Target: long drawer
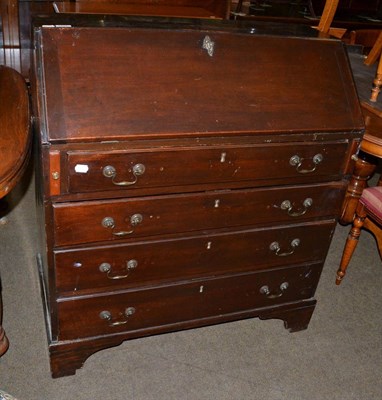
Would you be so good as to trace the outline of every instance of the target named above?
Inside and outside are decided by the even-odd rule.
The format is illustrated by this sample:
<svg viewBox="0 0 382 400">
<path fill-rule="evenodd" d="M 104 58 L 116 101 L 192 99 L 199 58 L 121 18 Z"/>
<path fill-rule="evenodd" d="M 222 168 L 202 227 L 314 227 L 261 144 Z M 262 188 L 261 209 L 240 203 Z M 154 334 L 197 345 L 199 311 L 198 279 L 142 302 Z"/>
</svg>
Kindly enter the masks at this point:
<svg viewBox="0 0 382 400">
<path fill-rule="evenodd" d="M 348 144 L 344 142 L 324 143 L 304 142 L 300 143 L 245 145 L 247 146 L 189 147 L 176 149 L 172 148 L 166 148 L 118 151 L 68 151 L 65 158 L 63 171 L 67 176 L 69 193 L 77 193 L 97 191 L 120 190 L 134 188 L 164 187 L 168 189 L 172 186 L 230 182 L 249 182 L 258 180 L 285 179 L 291 180 L 295 177 L 308 176 L 325 177 L 329 180 L 334 180 L 342 174 L 344 169 L 343 156 L 346 152 Z"/>
<path fill-rule="evenodd" d="M 121 245 L 74 250 L 59 250 L 54 252 L 56 269 L 56 286 L 59 293 L 67 295 L 83 293 L 151 285 L 161 283 L 199 278 L 203 276 L 215 276 L 225 274 L 274 268 L 289 264 L 296 265 L 305 262 L 324 261 L 335 225 L 334 220 L 320 222 L 299 224 L 291 226 L 278 226 L 266 229 L 259 229 L 209 235 L 202 235 L 169 240 L 143 241 Z"/>
<path fill-rule="evenodd" d="M 294 267 L 278 270 L 194 281 L 186 284 L 178 284 L 150 289 L 68 299 L 61 299 L 58 303 L 59 340 L 71 340 L 80 338 L 111 334 L 124 331 L 143 330 L 149 330 L 154 327 L 174 324 L 184 321 L 189 321 L 264 307 L 310 298 L 313 296 L 321 272 L 322 264 L 300 267 Z"/>
<path fill-rule="evenodd" d="M 300 221 L 320 217 L 337 215 L 341 204 L 344 187 L 342 181 L 325 185 L 289 186 L 266 189 L 253 189 L 196 193 L 181 195 L 155 196 L 121 200 L 68 203 L 54 204 L 55 246 L 62 246 L 95 242 L 123 240 L 139 237 L 245 226 L 270 223 Z"/>
</svg>

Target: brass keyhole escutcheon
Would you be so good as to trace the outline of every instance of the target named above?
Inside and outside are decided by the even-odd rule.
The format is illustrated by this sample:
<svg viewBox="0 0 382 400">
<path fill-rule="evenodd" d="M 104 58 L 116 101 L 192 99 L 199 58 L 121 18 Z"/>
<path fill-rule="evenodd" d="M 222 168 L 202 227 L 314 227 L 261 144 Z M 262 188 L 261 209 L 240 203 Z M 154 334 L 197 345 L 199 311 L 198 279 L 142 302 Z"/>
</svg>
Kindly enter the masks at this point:
<svg viewBox="0 0 382 400">
<path fill-rule="evenodd" d="M 137 213 L 137 214 L 132 215 L 130 219 L 130 223 L 132 226 L 136 226 L 143 222 L 143 218 L 142 214 Z"/>
</svg>

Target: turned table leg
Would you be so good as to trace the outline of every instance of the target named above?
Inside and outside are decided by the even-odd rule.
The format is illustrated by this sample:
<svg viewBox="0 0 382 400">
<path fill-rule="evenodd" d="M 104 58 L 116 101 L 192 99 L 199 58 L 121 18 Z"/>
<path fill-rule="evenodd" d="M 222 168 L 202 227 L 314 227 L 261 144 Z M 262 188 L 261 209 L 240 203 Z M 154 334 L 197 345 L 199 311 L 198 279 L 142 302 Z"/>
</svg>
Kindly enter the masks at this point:
<svg viewBox="0 0 382 400">
<path fill-rule="evenodd" d="M 8 340 L 5 334 L 4 330 L 2 326 L 2 307 L 1 286 L 1 279 L 0 282 L 0 357 L 7 351 L 9 344 Z M 4 216 L 7 209 L 7 204 L 2 198 L 0 201 L 0 224 L 5 223 L 5 219 L 6 217 Z"/>
<path fill-rule="evenodd" d="M 359 200 L 363 191 L 367 186 L 367 181 L 371 178 L 375 171 L 377 163 L 374 157 L 360 151 L 359 155 L 355 156 L 356 160 L 352 177 L 349 183 L 343 204 L 340 220 L 340 223 L 344 225 L 352 223 Z"/>
<path fill-rule="evenodd" d="M 7 351 L 9 344 L 9 343 L 1 324 L 2 322 L 2 305 L 1 292 L 0 295 L 0 357 Z"/>
</svg>

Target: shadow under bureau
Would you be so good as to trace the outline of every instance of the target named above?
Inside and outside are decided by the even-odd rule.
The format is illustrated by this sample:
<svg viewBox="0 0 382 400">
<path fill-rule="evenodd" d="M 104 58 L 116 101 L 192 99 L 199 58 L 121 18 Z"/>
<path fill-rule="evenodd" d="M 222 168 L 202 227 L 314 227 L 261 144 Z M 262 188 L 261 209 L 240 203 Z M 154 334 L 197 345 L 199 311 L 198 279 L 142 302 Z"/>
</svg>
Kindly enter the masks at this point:
<svg viewBox="0 0 382 400">
<path fill-rule="evenodd" d="M 314 295 L 339 214 L 352 165 L 351 157 L 356 151 L 363 129 L 363 121 L 344 47 L 337 41 L 308 37 L 257 34 L 255 26 L 209 23 L 160 23 L 153 20 L 151 24 L 134 22 L 123 27 L 45 26 L 36 29 L 33 89 L 38 156 L 38 202 L 41 231 L 41 251 L 38 257 L 42 279 L 52 373 L 54 377 L 73 374 L 92 353 L 121 343 L 127 339 L 252 317 L 282 319 L 290 332 L 307 328 L 316 303 Z"/>
</svg>

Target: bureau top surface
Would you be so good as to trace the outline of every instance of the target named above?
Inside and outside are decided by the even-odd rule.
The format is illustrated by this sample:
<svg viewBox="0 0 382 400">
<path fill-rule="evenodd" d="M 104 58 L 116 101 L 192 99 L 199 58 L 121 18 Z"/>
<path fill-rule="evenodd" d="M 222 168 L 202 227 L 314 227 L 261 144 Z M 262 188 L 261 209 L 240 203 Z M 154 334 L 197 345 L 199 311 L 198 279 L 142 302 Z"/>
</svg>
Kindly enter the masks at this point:
<svg viewBox="0 0 382 400">
<path fill-rule="evenodd" d="M 84 27 L 41 27 L 36 34 L 36 95 L 39 103 L 38 112 L 43 142 L 77 142 L 184 136 L 198 136 L 316 132 L 360 131 L 363 127 L 363 120 L 345 50 L 340 42 L 325 39 L 269 36 L 225 30 L 185 29 L 171 29 L 170 24 L 167 28 L 111 27 L 106 28 Z"/>
</svg>

